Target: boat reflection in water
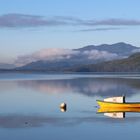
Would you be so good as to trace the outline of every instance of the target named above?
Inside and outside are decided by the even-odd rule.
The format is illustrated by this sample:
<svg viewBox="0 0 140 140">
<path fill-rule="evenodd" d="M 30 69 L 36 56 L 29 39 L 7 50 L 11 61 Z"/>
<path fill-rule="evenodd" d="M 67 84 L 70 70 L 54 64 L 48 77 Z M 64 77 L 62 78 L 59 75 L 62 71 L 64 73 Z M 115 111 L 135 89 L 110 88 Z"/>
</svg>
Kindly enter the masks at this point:
<svg viewBox="0 0 140 140">
<path fill-rule="evenodd" d="M 133 103 L 129 103 L 127 102 L 126 104 L 125 99 L 125 97 L 123 96 L 121 97 L 115 97 L 104 99 L 104 101 L 97 100 L 97 104 L 98 103 L 100 107 L 97 112 L 98 113 L 104 113 L 104 115 L 112 118 L 117 118 L 122 119 L 120 118 L 125 118 L 125 113 L 128 112 L 140 112 L 140 103 L 135 102 Z"/>
<path fill-rule="evenodd" d="M 119 118 L 120 119 L 125 118 L 125 112 L 115 112 L 111 113 L 104 113 L 105 116 L 113 118 Z"/>
<path fill-rule="evenodd" d="M 140 112 L 140 107 L 134 107 L 136 108 L 131 107 L 133 108 L 99 108 L 97 112 L 98 113 L 104 113 L 104 115 L 112 118 L 121 118 L 119 119 L 124 118 L 125 118 L 125 114 L 126 112 L 130 112 L 135 113 Z"/>
</svg>

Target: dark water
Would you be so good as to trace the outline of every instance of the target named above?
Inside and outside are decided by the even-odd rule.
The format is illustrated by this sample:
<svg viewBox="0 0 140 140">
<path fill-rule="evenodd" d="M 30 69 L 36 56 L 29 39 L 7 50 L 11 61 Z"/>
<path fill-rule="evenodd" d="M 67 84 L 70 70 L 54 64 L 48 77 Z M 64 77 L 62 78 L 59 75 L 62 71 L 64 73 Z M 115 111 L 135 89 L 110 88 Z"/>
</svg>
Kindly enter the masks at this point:
<svg viewBox="0 0 140 140">
<path fill-rule="evenodd" d="M 107 97 L 125 95 L 127 101 L 140 101 L 140 75 L 114 75 L 116 76 L 110 75 L 60 75 L 26 74 L 0 74 L 0 140 L 68 140 L 74 140 L 81 139 L 79 140 L 96 139 L 111 139 L 115 140 L 120 139 L 132 139 L 139 139 L 140 135 L 140 113 L 127 113 L 125 119 L 115 119 L 107 117 L 102 114 L 96 114 L 97 109 L 96 99 L 103 99 Z M 63 102 L 67 102 L 67 112 L 61 112 L 59 106 Z"/>
</svg>

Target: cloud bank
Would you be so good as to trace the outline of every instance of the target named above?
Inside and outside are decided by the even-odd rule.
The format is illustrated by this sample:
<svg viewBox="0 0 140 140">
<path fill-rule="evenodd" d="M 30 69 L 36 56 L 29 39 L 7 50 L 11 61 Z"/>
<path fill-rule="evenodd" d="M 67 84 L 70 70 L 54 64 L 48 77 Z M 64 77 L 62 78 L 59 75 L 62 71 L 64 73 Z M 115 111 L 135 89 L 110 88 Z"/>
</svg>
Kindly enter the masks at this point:
<svg viewBox="0 0 140 140">
<path fill-rule="evenodd" d="M 57 48 L 46 48 L 48 49 L 43 49 L 39 51 L 35 52 L 31 54 L 20 56 L 19 56 L 15 62 L 17 66 L 21 66 L 29 63 L 34 62 L 41 60 L 46 61 L 54 61 L 67 60 L 77 58 L 75 57 L 79 58 L 79 55 L 81 59 L 82 57 L 88 60 L 102 60 L 100 59 L 109 60 L 114 59 L 118 57 L 118 55 L 114 53 L 112 53 L 105 51 L 92 50 L 90 51 L 82 51 L 82 52 L 78 50 L 67 49 Z"/>
<path fill-rule="evenodd" d="M 28 55 L 19 56 L 15 62 L 18 65 L 25 65 L 25 64 L 41 60 L 42 60 L 46 61 L 44 60 L 51 61 L 55 60 L 58 61 L 56 60 L 68 59 L 73 55 L 75 55 L 79 53 L 78 51 L 74 51 L 70 49 L 54 48 L 46 48 Z"/>
<path fill-rule="evenodd" d="M 86 20 L 78 18 L 73 17 L 57 16 L 56 16 L 49 18 L 43 16 L 33 15 L 22 14 L 10 13 L 12 14 L 8 14 L 0 15 L 0 28 L 17 28 L 34 27 L 38 27 L 47 26 L 45 27 L 52 26 L 83 26 L 87 27 L 102 26 L 136 26 L 140 25 L 140 20 L 128 19 L 111 19 L 95 20 L 91 19 L 93 20 L 86 19 Z M 108 30 L 106 29 L 94 29 L 97 30 Z M 113 28 L 112 29 L 113 31 Z"/>
<path fill-rule="evenodd" d="M 89 29 L 85 29 L 79 30 L 77 31 L 83 32 L 87 32 L 100 31 L 108 31 L 117 30 L 121 30 L 123 28 L 114 28 L 108 27 L 110 28 L 96 28 L 92 29 L 94 28 Z"/>
<path fill-rule="evenodd" d="M 111 53 L 107 51 L 91 50 L 89 51 L 84 51 L 83 54 L 87 54 L 85 55 L 89 58 L 88 59 L 94 60 L 98 60 L 102 59 L 106 60 L 110 60 L 118 57 L 119 56 L 115 53 Z"/>
</svg>

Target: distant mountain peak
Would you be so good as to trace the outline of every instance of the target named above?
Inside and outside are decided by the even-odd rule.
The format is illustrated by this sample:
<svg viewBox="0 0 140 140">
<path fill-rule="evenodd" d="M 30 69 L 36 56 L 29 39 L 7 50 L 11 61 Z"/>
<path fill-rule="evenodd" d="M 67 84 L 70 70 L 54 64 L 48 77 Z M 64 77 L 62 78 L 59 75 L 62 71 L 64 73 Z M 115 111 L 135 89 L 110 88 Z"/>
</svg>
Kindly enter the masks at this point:
<svg viewBox="0 0 140 140">
<path fill-rule="evenodd" d="M 109 44 L 94 45 L 89 45 L 82 48 L 77 49 L 77 50 L 84 51 L 88 50 L 88 51 L 92 50 L 105 51 L 112 53 L 116 53 L 118 54 L 119 52 L 119 55 L 124 55 L 124 52 L 126 56 L 131 55 L 133 50 L 138 49 L 138 47 L 132 45 L 127 43 L 121 42 L 117 42 L 119 43 Z"/>
<path fill-rule="evenodd" d="M 119 42 L 117 43 L 112 44 L 109 46 L 126 46 L 137 47 L 135 46 L 134 46 L 128 43 L 123 42 Z"/>
<path fill-rule="evenodd" d="M 111 44 L 112 45 L 130 45 L 130 44 L 123 42 L 120 42 Z"/>
</svg>

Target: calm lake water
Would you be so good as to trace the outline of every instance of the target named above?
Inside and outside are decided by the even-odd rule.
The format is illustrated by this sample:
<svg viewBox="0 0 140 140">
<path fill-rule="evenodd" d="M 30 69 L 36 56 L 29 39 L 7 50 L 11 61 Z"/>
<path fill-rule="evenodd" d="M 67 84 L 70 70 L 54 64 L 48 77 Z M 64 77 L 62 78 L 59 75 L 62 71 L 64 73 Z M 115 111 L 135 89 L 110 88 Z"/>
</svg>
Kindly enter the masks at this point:
<svg viewBox="0 0 140 140">
<path fill-rule="evenodd" d="M 126 118 L 122 119 L 114 119 L 97 113 L 97 106 L 96 99 L 103 99 L 107 97 L 126 95 L 126 101 L 135 101 L 140 102 L 140 75 L 84 75 L 68 74 L 62 75 L 52 74 L 15 74 L 1 73 L 0 76 L 0 139 L 3 140 L 66 140 L 72 140 L 105 139 L 111 139 L 116 140 L 121 139 L 126 140 L 139 139 L 140 135 L 140 113 L 126 113 Z M 67 112 L 61 112 L 59 106 L 63 102 L 67 102 Z"/>
</svg>

